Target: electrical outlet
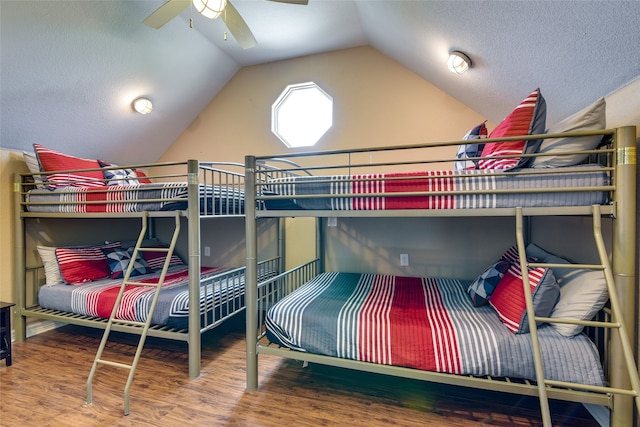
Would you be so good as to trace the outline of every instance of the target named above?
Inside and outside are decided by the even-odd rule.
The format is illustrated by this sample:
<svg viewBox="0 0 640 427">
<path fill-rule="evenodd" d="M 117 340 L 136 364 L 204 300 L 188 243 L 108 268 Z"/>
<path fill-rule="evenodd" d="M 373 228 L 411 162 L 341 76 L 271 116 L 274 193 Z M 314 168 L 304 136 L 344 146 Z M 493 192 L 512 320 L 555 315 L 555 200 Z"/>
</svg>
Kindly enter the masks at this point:
<svg viewBox="0 0 640 427">
<path fill-rule="evenodd" d="M 403 266 L 408 266 L 409 264 L 409 255 L 407 254 L 400 254 L 400 265 Z"/>
<path fill-rule="evenodd" d="M 204 256 L 209 257 L 211 254 L 211 250 L 210 246 L 205 246 L 204 249 Z"/>
<path fill-rule="evenodd" d="M 328 217 L 327 220 L 327 226 L 330 227 L 336 227 L 337 225 L 337 217 Z"/>
</svg>

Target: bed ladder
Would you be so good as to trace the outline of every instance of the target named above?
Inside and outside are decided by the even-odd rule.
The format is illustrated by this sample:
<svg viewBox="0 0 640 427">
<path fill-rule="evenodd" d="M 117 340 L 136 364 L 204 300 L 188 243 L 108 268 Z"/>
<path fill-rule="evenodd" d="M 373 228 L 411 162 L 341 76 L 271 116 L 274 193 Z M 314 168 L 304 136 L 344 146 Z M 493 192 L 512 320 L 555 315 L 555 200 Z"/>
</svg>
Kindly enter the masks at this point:
<svg viewBox="0 0 640 427">
<path fill-rule="evenodd" d="M 169 247 L 165 248 L 152 247 L 154 248 L 141 247 L 147 231 L 148 212 L 144 212 L 142 218 L 142 227 L 131 259 L 135 260 L 141 250 L 146 251 L 165 252 L 166 256 L 160 276 L 157 283 L 143 283 L 129 280 L 133 267 L 133 262 L 129 263 L 119 290 L 113 309 L 109 318 L 89 375 L 86 386 L 87 396 L 86 400 L 87 404 L 92 404 L 92 383 L 99 364 L 125 369 L 129 371 L 128 377 L 124 391 L 124 415 L 128 415 L 130 411 L 129 394 L 133 379 L 150 326 L 152 318 L 158 299 L 164 281 L 180 230 L 180 211 L 176 211 L 175 218 L 175 229 Z M 155 287 L 155 293 L 148 311 L 146 321 L 142 322 L 119 319 L 116 315 L 120 307 L 126 287 L 134 286 L 145 287 Z M 114 325 L 118 329 L 126 328 L 128 332 L 140 335 L 136 351 L 131 365 L 102 359 L 102 355 Z"/>
<path fill-rule="evenodd" d="M 593 205 L 592 209 L 594 238 L 601 264 L 557 264 L 528 262 L 525 250 L 525 244 L 523 234 L 524 224 L 522 208 L 516 208 L 516 236 L 522 274 L 527 314 L 529 322 L 537 384 L 543 423 L 543 427 L 551 427 L 552 424 L 547 394 L 547 386 L 554 386 L 570 388 L 578 390 L 625 395 L 634 397 L 636 409 L 640 417 L 640 381 L 628 333 L 621 315 L 622 311 L 618 298 L 615 283 L 606 248 L 601 231 L 601 211 L 599 205 Z M 582 385 L 569 382 L 550 380 L 544 379 L 544 368 L 538 338 L 536 323 L 562 323 L 573 324 L 617 330 L 623 356 L 631 387 L 630 389 L 624 389 L 609 387 Z M 564 319 L 535 316 L 528 274 L 524 274 L 529 267 L 564 268 L 602 270 L 605 277 L 609 298 L 611 313 L 611 321 L 581 321 L 573 319 Z"/>
</svg>

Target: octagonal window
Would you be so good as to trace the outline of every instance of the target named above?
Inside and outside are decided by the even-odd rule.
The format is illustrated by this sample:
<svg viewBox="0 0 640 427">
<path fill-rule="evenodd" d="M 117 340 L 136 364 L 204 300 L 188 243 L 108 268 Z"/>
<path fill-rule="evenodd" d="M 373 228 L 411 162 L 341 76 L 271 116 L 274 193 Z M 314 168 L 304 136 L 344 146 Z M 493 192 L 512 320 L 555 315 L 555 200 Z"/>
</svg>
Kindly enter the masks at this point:
<svg viewBox="0 0 640 427">
<path fill-rule="evenodd" d="M 313 146 L 332 127 L 332 108 L 333 102 L 332 97 L 312 82 L 288 85 L 272 106 L 272 132 L 288 147 L 300 147 Z"/>
</svg>

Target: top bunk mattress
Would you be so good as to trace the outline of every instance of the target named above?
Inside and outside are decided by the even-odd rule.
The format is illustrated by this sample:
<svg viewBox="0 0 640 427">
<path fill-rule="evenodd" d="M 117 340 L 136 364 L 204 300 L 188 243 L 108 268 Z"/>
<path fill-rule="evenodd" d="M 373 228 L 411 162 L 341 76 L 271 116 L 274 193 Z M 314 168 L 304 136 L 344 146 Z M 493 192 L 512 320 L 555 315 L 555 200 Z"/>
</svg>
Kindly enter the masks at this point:
<svg viewBox="0 0 640 427">
<path fill-rule="evenodd" d="M 78 187 L 72 186 L 47 189 L 33 189 L 28 192 L 25 199 L 25 209 L 31 212 L 72 213 L 113 213 L 155 211 L 170 211 L 187 209 L 188 203 L 188 186 L 186 182 L 164 182 L 160 183 L 113 185 Z M 200 213 L 231 214 L 235 215 L 244 213 L 244 192 L 236 188 L 228 188 L 224 186 L 204 185 L 200 184 L 199 189 Z"/>
<path fill-rule="evenodd" d="M 283 177 L 266 181 L 261 185 L 266 209 L 275 210 L 387 210 L 410 209 L 456 209 L 588 206 L 608 203 L 610 182 L 608 169 L 598 164 L 576 166 L 542 170 L 526 169 L 508 172 L 484 170 L 453 171 L 449 170 L 348 175 Z"/>
</svg>

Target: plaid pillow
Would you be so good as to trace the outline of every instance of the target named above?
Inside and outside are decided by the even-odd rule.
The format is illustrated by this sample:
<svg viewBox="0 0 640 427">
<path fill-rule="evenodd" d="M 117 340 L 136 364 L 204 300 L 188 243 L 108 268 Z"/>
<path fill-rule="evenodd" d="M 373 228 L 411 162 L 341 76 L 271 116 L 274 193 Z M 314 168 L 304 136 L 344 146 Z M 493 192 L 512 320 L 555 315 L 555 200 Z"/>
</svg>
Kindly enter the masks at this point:
<svg viewBox="0 0 640 427">
<path fill-rule="evenodd" d="M 478 160 L 465 160 L 467 159 L 481 156 L 484 147 L 484 143 L 478 143 L 474 144 L 464 144 L 459 146 L 456 158 L 463 160 L 454 163 L 455 170 L 472 170 L 477 169 Z M 487 128 L 484 122 L 469 131 L 463 138 L 463 140 L 468 140 L 483 139 L 487 138 Z"/>
<path fill-rule="evenodd" d="M 467 291 L 471 297 L 474 306 L 478 307 L 486 304 L 497 286 L 510 266 L 508 261 L 501 259 L 488 267 L 469 287 Z"/>
<path fill-rule="evenodd" d="M 110 277 L 113 279 L 123 278 L 126 271 L 132 259 L 134 248 L 131 247 L 126 249 L 122 248 L 115 248 L 103 249 L 110 271 Z M 148 266 L 145 260 L 138 254 L 134 261 L 133 267 L 130 276 L 136 276 L 151 273 L 152 271 Z"/>
<path fill-rule="evenodd" d="M 112 170 L 103 170 L 104 177 L 107 182 L 107 185 L 111 186 L 116 185 L 135 185 L 139 184 L 138 177 L 136 173 L 133 169 L 116 169 Z M 101 160 L 97 160 L 101 167 L 107 167 L 118 166 L 116 165 L 110 164 Z"/>
</svg>

